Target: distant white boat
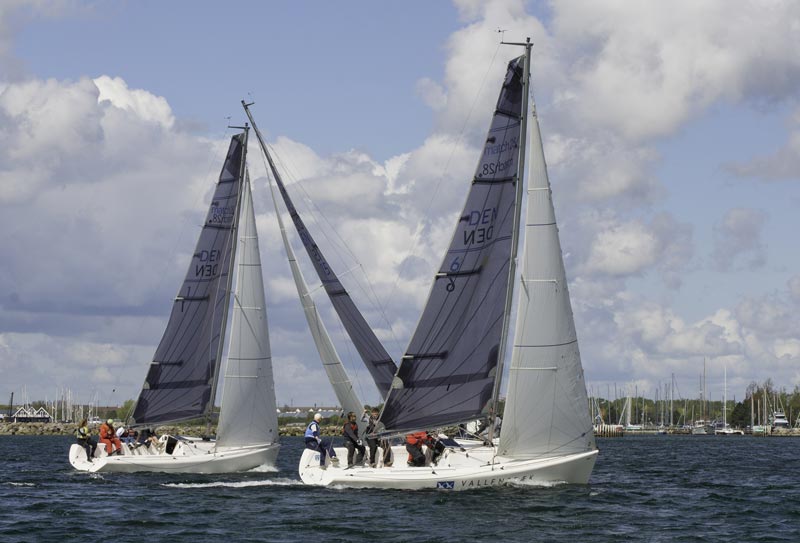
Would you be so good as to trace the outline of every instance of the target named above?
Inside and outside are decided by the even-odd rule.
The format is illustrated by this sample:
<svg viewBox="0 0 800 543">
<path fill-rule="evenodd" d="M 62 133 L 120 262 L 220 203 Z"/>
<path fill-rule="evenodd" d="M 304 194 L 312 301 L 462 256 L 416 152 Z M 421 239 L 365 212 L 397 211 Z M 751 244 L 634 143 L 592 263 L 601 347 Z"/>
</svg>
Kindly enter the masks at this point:
<svg viewBox="0 0 800 543">
<path fill-rule="evenodd" d="M 263 465 L 274 465 L 279 450 L 276 406 L 260 256 L 249 180 L 246 168 L 247 132 L 233 136 L 218 183 L 188 271 L 174 303 L 168 324 L 152 361 L 133 414 L 133 426 L 145 428 L 202 417 L 210 418 L 218 383 L 229 307 L 232 297 L 233 307 L 230 340 L 216 439 L 197 439 L 164 435 L 156 444 L 135 446 L 123 444 L 123 455 L 107 456 L 103 443 L 97 446 L 94 458 L 88 459 L 82 445 L 71 445 L 68 461 L 78 470 L 92 472 L 166 471 L 172 473 L 224 473 L 248 470 Z M 238 264 L 235 292 L 231 296 L 234 262 Z"/>
<path fill-rule="evenodd" d="M 724 388 L 723 411 L 723 423 L 721 428 L 716 428 L 714 432 L 715 435 L 729 436 L 732 435 L 744 435 L 744 431 L 742 430 L 731 428 L 727 421 L 727 371 L 725 367 L 724 380 Z"/>
<path fill-rule="evenodd" d="M 695 421 L 692 427 L 691 431 L 692 435 L 709 435 L 712 431 L 713 427 L 710 422 L 701 419 Z"/>
<path fill-rule="evenodd" d="M 721 435 L 725 436 L 734 435 L 744 435 L 744 431 L 740 429 L 736 429 L 732 428 L 728 425 L 723 427 L 715 430 L 715 435 Z"/>
<path fill-rule="evenodd" d="M 771 425 L 773 430 L 780 429 L 789 429 L 791 426 L 785 414 L 782 410 L 777 410 L 773 412 Z"/>
</svg>

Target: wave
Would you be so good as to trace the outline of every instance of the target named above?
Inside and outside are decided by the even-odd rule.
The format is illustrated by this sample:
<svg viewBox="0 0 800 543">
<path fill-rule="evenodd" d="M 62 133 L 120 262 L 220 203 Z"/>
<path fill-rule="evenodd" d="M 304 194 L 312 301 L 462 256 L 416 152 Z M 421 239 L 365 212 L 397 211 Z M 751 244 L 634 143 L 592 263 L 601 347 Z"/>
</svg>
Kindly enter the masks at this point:
<svg viewBox="0 0 800 543">
<path fill-rule="evenodd" d="M 504 482 L 506 485 L 514 487 L 525 488 L 535 487 L 538 488 L 553 488 L 565 486 L 568 484 L 565 482 L 543 481 L 534 481 L 528 480 L 522 481 L 512 478 Z"/>
<path fill-rule="evenodd" d="M 226 482 L 194 483 L 165 483 L 160 486 L 175 488 L 210 488 L 221 487 L 236 488 L 266 486 L 287 486 L 302 485 L 302 481 L 291 479 L 269 479 L 271 480 L 248 481 Z"/>
<path fill-rule="evenodd" d="M 281 471 L 275 466 L 265 464 L 252 469 L 248 472 L 267 473 L 272 473 Z"/>
</svg>

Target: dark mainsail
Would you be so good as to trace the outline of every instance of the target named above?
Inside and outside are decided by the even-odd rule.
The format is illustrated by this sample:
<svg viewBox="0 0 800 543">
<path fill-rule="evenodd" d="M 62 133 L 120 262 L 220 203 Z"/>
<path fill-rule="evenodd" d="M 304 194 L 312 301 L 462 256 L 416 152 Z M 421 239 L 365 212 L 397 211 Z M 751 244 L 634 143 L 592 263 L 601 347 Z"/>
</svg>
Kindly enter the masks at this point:
<svg viewBox="0 0 800 543">
<path fill-rule="evenodd" d="M 233 136 L 212 201 L 191 262 L 182 285 L 175 299 L 167 327 L 153 358 L 133 414 L 133 422 L 138 425 L 183 420 L 197 417 L 206 413 L 218 375 L 221 352 L 220 343 L 224 338 L 229 292 L 230 268 L 236 241 L 236 228 L 243 176 L 242 172 L 246 142 L 246 133 Z"/>
<path fill-rule="evenodd" d="M 482 154 L 450 245 L 431 288 L 428 301 L 405 354 L 381 416 L 387 432 L 399 432 L 458 423 L 479 417 L 491 398 L 495 381 L 509 278 L 509 264 L 514 221 L 521 124 L 524 56 L 510 62 Z"/>
<path fill-rule="evenodd" d="M 352 299 L 323 255 L 298 213 L 287 191 L 280 175 L 265 145 L 246 103 L 242 101 L 244 108 L 260 142 L 264 153 L 291 218 L 324 288 L 345 329 L 372 377 L 382 397 L 386 397 L 397 368 L 394 362 L 358 309 Z"/>
</svg>

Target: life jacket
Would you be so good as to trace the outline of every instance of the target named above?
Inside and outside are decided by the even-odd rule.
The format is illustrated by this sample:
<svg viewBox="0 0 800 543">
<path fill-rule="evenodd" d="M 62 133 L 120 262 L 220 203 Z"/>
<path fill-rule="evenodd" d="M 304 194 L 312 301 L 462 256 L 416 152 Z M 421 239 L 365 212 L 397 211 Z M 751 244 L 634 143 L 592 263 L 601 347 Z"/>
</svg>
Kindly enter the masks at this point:
<svg viewBox="0 0 800 543">
<path fill-rule="evenodd" d="M 307 427 L 305 431 L 304 438 L 316 438 L 319 433 L 319 425 L 316 421 L 312 421 Z"/>
<path fill-rule="evenodd" d="M 343 428 L 343 435 L 347 436 L 346 428 L 348 424 L 349 425 L 356 436 L 358 435 L 358 427 L 357 423 L 353 422 L 347 422 Z"/>
<path fill-rule="evenodd" d="M 78 427 L 76 430 L 75 434 L 76 438 L 80 440 L 84 440 L 88 438 L 89 436 L 89 432 L 87 427 L 83 426 L 84 427 Z"/>
<path fill-rule="evenodd" d="M 107 423 L 103 423 L 100 427 L 100 437 L 103 439 L 112 439 L 116 437 L 112 426 L 111 428 Z"/>
<path fill-rule="evenodd" d="M 411 433 L 406 436 L 406 442 L 410 445 L 418 447 L 422 447 L 428 440 L 428 434 L 424 430 L 419 432 Z"/>
</svg>

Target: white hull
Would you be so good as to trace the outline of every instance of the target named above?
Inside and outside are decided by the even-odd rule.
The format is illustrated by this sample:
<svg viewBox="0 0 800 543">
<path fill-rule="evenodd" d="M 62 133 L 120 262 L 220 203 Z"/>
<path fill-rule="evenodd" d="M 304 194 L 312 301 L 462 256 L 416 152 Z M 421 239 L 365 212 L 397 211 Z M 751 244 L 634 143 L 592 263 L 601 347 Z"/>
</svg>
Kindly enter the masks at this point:
<svg viewBox="0 0 800 543">
<path fill-rule="evenodd" d="M 224 449 L 218 450 L 214 441 L 190 440 L 179 440 L 171 454 L 167 454 L 163 441 L 156 447 L 145 447 L 131 448 L 128 444 L 123 444 L 124 455 L 107 456 L 104 445 L 99 443 L 95 451 L 95 458 L 89 463 L 84 449 L 81 445 L 73 444 L 69 452 L 69 461 L 76 470 L 91 472 L 157 472 L 214 474 L 246 471 L 263 465 L 274 466 L 280 445 L 276 443 Z"/>
<path fill-rule="evenodd" d="M 520 459 L 496 456 L 492 462 L 494 451 L 492 447 L 478 446 L 469 447 L 465 450 L 447 449 L 436 465 L 421 467 L 410 467 L 406 465 L 407 453 L 404 446 L 393 446 L 392 451 L 396 462 L 390 467 L 379 466 L 375 468 L 356 466 L 349 468 L 345 467 L 346 449 L 335 448 L 337 456 L 341 459 L 339 466 L 333 466 L 328 459 L 326 469 L 320 469 L 318 452 L 306 448 L 301 458 L 299 469 L 300 477 L 305 484 L 320 486 L 340 486 L 354 488 L 421 489 L 465 490 L 489 486 L 497 486 L 509 483 L 518 483 L 534 485 L 571 484 L 587 484 L 594 465 L 598 451 L 594 450 L 581 453 L 532 459 Z"/>
<path fill-rule="evenodd" d="M 715 430 L 715 435 L 721 435 L 725 436 L 732 435 L 744 435 L 744 431 L 740 430 L 736 430 L 728 427 L 729 428 L 718 429 L 720 430 Z"/>
</svg>

